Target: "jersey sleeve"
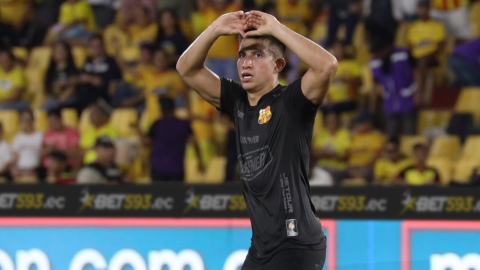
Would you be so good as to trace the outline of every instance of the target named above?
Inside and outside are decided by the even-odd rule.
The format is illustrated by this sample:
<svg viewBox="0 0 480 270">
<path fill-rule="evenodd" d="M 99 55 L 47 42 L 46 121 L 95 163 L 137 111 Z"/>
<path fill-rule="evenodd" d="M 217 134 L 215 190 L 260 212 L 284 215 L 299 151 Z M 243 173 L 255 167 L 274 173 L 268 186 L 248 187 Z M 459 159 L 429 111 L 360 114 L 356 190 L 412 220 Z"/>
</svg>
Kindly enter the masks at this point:
<svg viewBox="0 0 480 270">
<path fill-rule="evenodd" d="M 227 114 L 234 121 L 234 107 L 236 100 L 241 97 L 242 93 L 245 91 L 240 84 L 230 79 L 225 78 L 221 78 L 221 95 L 220 108 L 216 108 L 220 111 Z"/>
<path fill-rule="evenodd" d="M 285 92 L 283 100 L 286 108 L 291 115 L 300 122 L 313 125 L 316 113 L 320 105 L 317 105 L 311 102 L 303 93 L 301 87 L 301 78 L 300 78 L 288 86 Z"/>
</svg>

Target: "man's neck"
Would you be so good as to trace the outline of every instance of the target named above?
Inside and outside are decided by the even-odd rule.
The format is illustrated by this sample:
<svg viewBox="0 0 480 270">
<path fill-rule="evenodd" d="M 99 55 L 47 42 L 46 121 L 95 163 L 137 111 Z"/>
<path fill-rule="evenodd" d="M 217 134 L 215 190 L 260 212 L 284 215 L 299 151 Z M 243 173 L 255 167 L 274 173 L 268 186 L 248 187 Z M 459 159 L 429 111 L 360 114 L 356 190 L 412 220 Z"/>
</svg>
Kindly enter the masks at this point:
<svg viewBox="0 0 480 270">
<path fill-rule="evenodd" d="M 273 90 L 278 84 L 278 79 L 275 79 L 275 80 L 267 84 L 259 89 L 260 90 L 250 92 L 248 91 L 247 90 L 247 94 L 250 106 L 256 106 L 261 98 L 263 96 Z"/>
</svg>

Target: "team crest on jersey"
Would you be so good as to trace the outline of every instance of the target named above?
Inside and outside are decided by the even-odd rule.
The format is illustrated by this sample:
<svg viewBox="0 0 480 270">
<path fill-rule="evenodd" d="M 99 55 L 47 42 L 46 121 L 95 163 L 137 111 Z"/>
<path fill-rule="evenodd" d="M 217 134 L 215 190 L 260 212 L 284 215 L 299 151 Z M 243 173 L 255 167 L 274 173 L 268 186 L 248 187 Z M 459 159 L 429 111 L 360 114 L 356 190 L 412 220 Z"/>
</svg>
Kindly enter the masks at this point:
<svg viewBox="0 0 480 270">
<path fill-rule="evenodd" d="M 259 117 L 258 122 L 259 124 L 263 124 L 267 122 L 271 119 L 272 115 L 272 113 L 270 109 L 270 106 L 268 106 L 268 107 L 259 111 Z"/>
</svg>

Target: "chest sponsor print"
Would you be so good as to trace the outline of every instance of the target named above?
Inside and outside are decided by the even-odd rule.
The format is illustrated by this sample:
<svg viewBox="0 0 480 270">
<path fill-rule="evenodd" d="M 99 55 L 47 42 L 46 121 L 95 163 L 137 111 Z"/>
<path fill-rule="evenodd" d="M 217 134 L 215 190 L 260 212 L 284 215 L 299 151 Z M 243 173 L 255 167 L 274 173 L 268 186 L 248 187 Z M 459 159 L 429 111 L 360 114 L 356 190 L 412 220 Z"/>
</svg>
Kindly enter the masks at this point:
<svg viewBox="0 0 480 270">
<path fill-rule="evenodd" d="M 261 173 L 272 163 L 273 159 L 272 154 L 268 145 L 261 148 L 249 152 L 239 156 L 238 158 L 240 167 L 241 178 L 246 181 L 250 181 L 257 177 Z"/>
</svg>

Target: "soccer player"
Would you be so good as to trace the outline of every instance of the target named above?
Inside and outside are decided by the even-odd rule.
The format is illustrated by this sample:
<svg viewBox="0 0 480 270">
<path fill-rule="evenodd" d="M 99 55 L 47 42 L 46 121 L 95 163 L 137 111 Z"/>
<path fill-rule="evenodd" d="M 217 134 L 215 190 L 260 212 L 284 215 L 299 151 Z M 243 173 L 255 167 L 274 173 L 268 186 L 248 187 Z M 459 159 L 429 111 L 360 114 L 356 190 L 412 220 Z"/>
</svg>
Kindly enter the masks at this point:
<svg viewBox="0 0 480 270">
<path fill-rule="evenodd" d="M 204 99 L 223 112 L 227 113 L 234 122 L 236 129 L 236 141 L 246 204 L 251 220 L 253 234 L 251 246 L 242 269 L 283 270 L 322 269 L 325 260 L 326 240 L 314 208 L 309 197 L 310 193 L 308 174 L 310 151 L 314 121 L 317 110 L 324 98 L 337 69 L 337 61 L 332 55 L 315 43 L 282 25 L 275 17 L 258 11 L 243 12 L 239 11 L 222 15 L 200 35 L 181 57 L 177 64 L 177 69 L 185 82 L 199 93 Z M 204 63 L 209 50 L 220 35 L 239 35 L 240 41 L 237 66 L 241 84 L 225 78 L 220 78 L 205 67 Z M 302 78 L 287 86 L 281 86 L 278 82 L 278 75 L 285 66 L 284 54 L 287 45 L 298 57 L 311 67 Z"/>
</svg>

